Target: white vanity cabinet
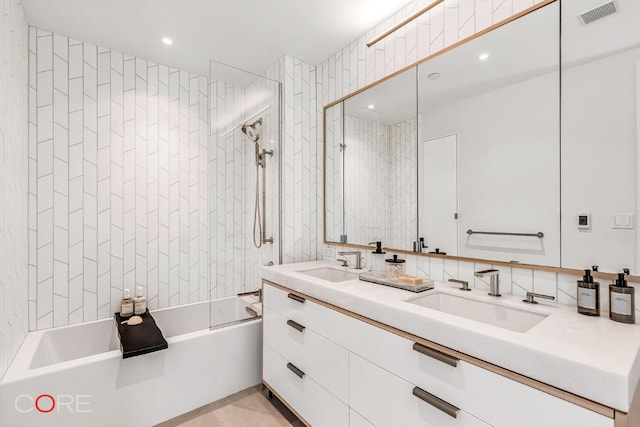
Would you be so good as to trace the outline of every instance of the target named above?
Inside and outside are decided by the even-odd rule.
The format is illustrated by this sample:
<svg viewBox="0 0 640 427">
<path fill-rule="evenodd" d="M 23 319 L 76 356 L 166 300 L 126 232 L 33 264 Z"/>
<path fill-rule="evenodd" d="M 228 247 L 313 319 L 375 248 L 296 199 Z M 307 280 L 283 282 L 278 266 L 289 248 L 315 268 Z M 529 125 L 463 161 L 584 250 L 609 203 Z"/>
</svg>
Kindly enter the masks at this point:
<svg viewBox="0 0 640 427">
<path fill-rule="evenodd" d="M 378 323 L 338 309 L 320 301 L 315 302 L 301 294 L 264 282 L 264 383 L 312 426 L 395 427 L 427 426 L 442 427 L 566 427 L 570 426 L 593 427 L 615 427 L 613 419 L 495 372 L 487 364 L 468 357 L 461 361 L 454 351 L 446 352 L 437 349 L 426 341 Z M 303 378 L 296 374 L 296 369 L 304 372 Z"/>
<path fill-rule="evenodd" d="M 310 425 L 333 427 L 349 426 L 348 389 L 349 380 L 348 371 L 349 355 L 348 351 L 315 331 L 314 326 L 323 321 L 321 312 L 328 309 L 299 296 L 265 284 L 263 288 L 263 381 Z"/>
</svg>

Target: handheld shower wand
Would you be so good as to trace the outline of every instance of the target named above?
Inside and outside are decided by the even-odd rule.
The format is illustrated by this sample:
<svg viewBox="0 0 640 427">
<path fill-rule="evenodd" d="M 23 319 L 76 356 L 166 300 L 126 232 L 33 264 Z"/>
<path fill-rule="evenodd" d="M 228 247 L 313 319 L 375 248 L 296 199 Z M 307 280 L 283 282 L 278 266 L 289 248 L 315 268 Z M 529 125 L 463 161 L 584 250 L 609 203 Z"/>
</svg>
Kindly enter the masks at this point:
<svg viewBox="0 0 640 427">
<path fill-rule="evenodd" d="M 262 117 L 251 124 L 244 124 L 241 128 L 242 132 L 254 143 L 256 172 L 256 186 L 253 234 L 254 245 L 259 248 L 265 243 L 273 243 L 273 238 L 266 238 L 266 191 L 265 187 L 266 175 L 266 155 L 273 156 L 273 150 L 261 149 L 260 142 L 260 134 L 257 126 L 262 126 Z M 262 169 L 262 213 L 260 209 L 260 169 Z"/>
</svg>

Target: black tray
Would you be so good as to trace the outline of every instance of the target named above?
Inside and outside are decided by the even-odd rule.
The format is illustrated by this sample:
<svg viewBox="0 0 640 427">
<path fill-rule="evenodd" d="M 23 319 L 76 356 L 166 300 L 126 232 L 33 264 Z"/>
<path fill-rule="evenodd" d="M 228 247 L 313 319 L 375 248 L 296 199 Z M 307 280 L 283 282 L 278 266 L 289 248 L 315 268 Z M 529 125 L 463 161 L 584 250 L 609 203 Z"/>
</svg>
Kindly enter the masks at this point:
<svg viewBox="0 0 640 427">
<path fill-rule="evenodd" d="M 140 324 L 132 326 L 120 323 L 127 319 L 120 316 L 120 313 L 115 313 L 114 317 L 116 322 L 121 345 L 120 345 L 123 356 L 123 359 L 149 353 L 168 348 L 168 344 L 148 310 L 140 316 L 144 321 Z"/>
</svg>

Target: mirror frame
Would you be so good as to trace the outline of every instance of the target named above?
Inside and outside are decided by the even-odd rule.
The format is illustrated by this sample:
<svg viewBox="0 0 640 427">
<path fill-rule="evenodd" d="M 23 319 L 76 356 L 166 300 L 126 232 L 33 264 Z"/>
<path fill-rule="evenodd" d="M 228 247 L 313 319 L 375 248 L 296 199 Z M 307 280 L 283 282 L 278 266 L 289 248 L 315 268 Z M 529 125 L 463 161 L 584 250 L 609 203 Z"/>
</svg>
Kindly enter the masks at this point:
<svg viewBox="0 0 640 427">
<path fill-rule="evenodd" d="M 327 229 L 326 216 L 326 169 L 325 165 L 327 148 L 326 143 L 326 115 L 328 109 L 340 103 L 396 76 L 408 70 L 432 59 L 520 18 L 543 7 L 560 0 L 544 0 L 520 12 L 481 31 L 459 41 L 437 52 L 427 56 L 349 94 L 328 104 L 323 107 L 323 123 L 322 134 L 323 148 L 322 152 L 323 170 L 323 195 L 323 244 L 330 246 L 336 246 L 370 250 L 373 246 L 327 241 L 326 236 Z M 382 247 L 388 252 L 426 257 L 432 257 L 458 261 L 478 263 L 559 273 L 579 276 L 583 274 L 583 270 L 570 268 L 556 267 L 532 264 L 516 263 L 477 258 L 416 252 L 394 248 Z M 593 272 L 594 277 L 606 280 L 616 280 L 616 273 L 598 272 Z M 627 280 L 631 282 L 640 283 L 640 275 L 628 275 Z"/>
</svg>

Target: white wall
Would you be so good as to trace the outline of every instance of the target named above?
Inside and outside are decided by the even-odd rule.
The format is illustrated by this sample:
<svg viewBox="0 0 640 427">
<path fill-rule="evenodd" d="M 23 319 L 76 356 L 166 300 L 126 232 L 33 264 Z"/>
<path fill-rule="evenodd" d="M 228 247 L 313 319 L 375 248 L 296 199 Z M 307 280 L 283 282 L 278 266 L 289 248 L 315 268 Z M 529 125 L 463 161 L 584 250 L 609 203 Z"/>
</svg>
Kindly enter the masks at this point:
<svg viewBox="0 0 640 427">
<path fill-rule="evenodd" d="M 637 154 L 640 132 L 638 120 L 637 93 L 634 89 L 640 84 L 637 80 L 637 62 L 640 58 L 640 47 L 576 66 L 568 65 L 563 68 L 562 99 L 562 265 L 569 268 L 587 268 L 594 264 L 599 265 L 601 271 L 615 272 L 629 267 L 633 275 L 638 273 L 636 241 L 638 224 L 637 207 L 638 190 L 637 183 Z M 635 213 L 635 226 L 633 230 L 611 229 L 612 213 Z M 592 230 L 578 230 L 577 225 L 577 212 L 591 213 Z"/>
<path fill-rule="evenodd" d="M 560 191 L 558 183 L 560 178 L 559 149 L 559 81 L 557 71 L 421 112 L 421 138 L 427 140 L 450 134 L 458 134 L 458 252 L 459 256 L 543 265 L 560 266 Z M 466 235 L 468 229 L 479 231 L 528 233 L 543 232 L 544 238 L 527 237 Z"/>
<path fill-rule="evenodd" d="M 30 28 L 30 135 L 36 139 L 29 152 L 31 186 L 29 210 L 34 221 L 30 225 L 29 317 L 31 329 L 39 329 L 110 317 L 118 309 L 124 287 L 134 292 L 136 285 L 143 286 L 151 309 L 202 300 L 208 298 L 207 145 L 207 78 L 37 29 Z"/>
<path fill-rule="evenodd" d="M 27 151 L 30 142 L 27 135 L 28 105 L 27 79 L 28 73 L 28 29 L 22 3 L 18 0 L 0 0 L 0 202 L 1 206 L 0 211 L 0 378 L 2 377 L 27 333 L 28 327 L 28 306 L 27 302 L 28 290 L 28 226 L 30 218 L 27 214 L 27 197 L 29 185 Z"/>
</svg>

